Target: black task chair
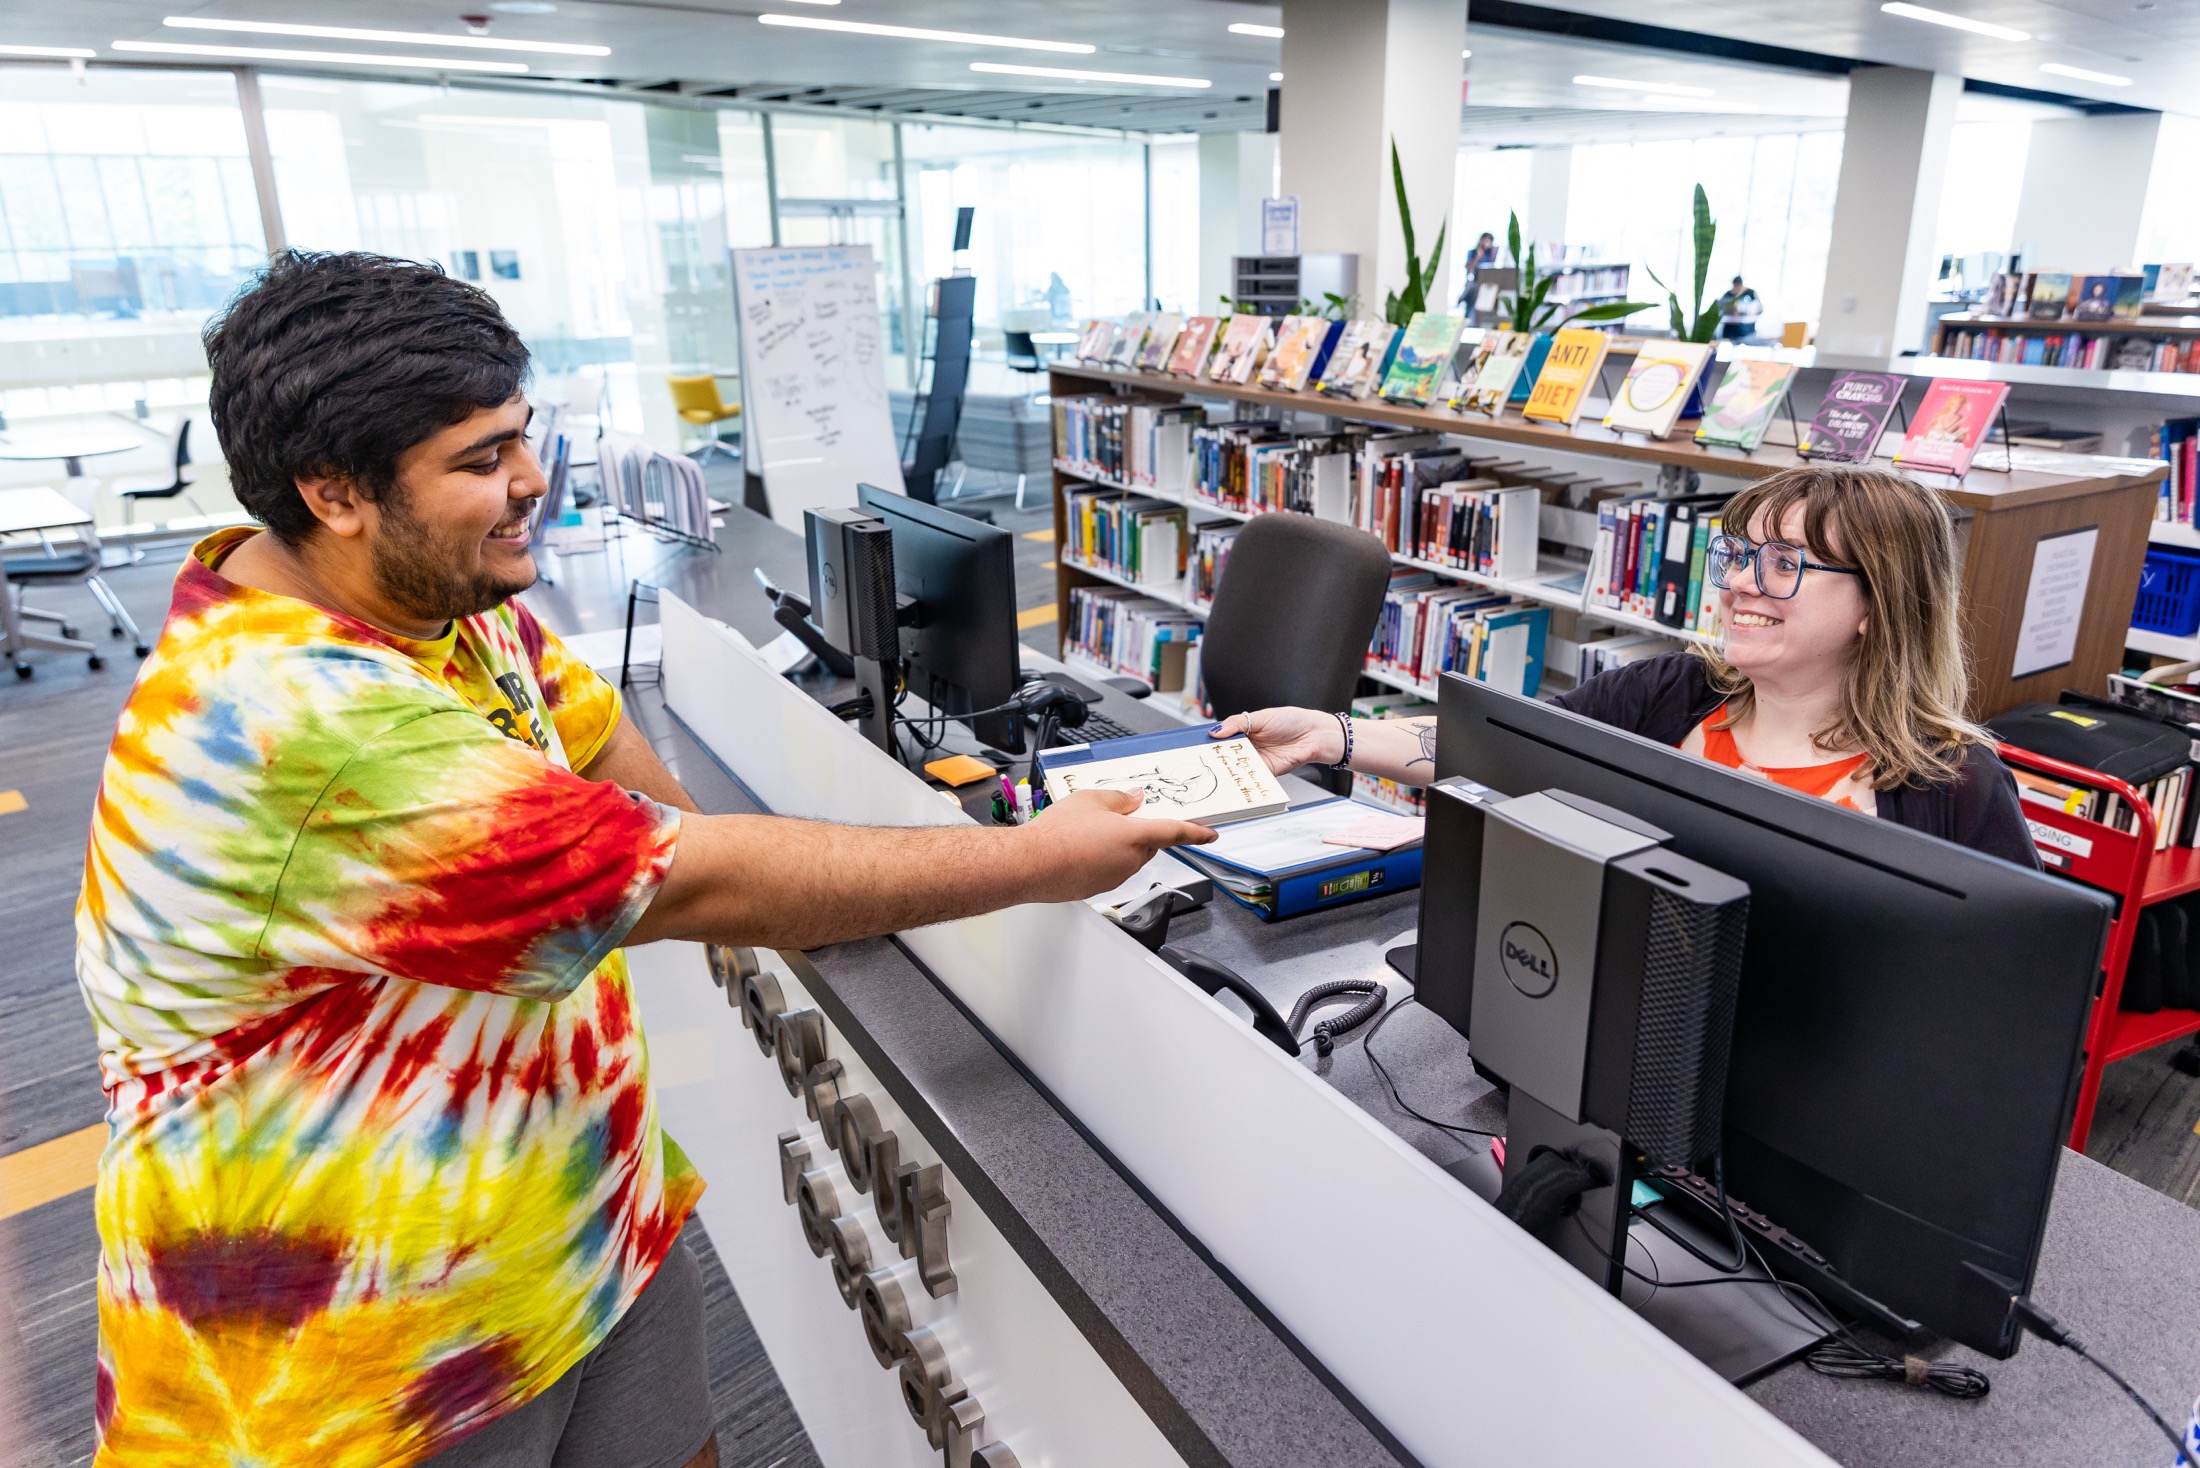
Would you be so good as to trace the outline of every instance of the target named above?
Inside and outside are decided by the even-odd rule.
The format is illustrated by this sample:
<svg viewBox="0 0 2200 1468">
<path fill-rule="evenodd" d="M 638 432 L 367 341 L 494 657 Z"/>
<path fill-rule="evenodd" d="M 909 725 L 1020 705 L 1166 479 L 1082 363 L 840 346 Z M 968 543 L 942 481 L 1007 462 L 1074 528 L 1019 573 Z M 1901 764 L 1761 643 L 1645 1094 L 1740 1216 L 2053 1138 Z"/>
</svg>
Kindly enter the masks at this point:
<svg viewBox="0 0 2200 1468">
<path fill-rule="evenodd" d="M 202 518 L 207 512 L 188 491 L 196 481 L 185 472 L 190 462 L 188 443 L 191 418 L 184 414 L 179 416 L 171 435 L 172 461 L 170 471 L 159 475 L 118 478 L 109 487 L 123 501 L 126 524 L 134 524 L 135 506 L 140 500 L 186 498 Z"/>
<path fill-rule="evenodd" d="M 1012 371 L 1035 377 L 1045 369 L 1030 332 L 1024 331 L 1004 330 L 1004 364 Z"/>
<path fill-rule="evenodd" d="M 1373 536 L 1351 527 L 1301 514 L 1277 513 L 1256 516 L 1237 534 L 1225 565 L 1200 646 L 1200 664 L 1207 694 L 1217 718 L 1281 704 L 1340 711 L 1348 706 L 1381 610 L 1391 571 L 1390 556 Z"/>
</svg>

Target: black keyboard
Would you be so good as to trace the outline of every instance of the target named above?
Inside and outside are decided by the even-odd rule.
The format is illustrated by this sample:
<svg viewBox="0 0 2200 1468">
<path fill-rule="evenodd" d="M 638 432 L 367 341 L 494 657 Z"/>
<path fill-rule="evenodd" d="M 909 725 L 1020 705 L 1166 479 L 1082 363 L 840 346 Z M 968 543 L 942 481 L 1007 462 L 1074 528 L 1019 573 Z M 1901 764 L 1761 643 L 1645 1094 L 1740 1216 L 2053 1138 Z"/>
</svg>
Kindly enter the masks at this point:
<svg viewBox="0 0 2200 1468">
<path fill-rule="evenodd" d="M 1063 730 L 1060 737 L 1082 743 L 1132 736 L 1135 732 L 1096 712 L 1088 711 L 1085 723 L 1073 730 Z"/>
</svg>

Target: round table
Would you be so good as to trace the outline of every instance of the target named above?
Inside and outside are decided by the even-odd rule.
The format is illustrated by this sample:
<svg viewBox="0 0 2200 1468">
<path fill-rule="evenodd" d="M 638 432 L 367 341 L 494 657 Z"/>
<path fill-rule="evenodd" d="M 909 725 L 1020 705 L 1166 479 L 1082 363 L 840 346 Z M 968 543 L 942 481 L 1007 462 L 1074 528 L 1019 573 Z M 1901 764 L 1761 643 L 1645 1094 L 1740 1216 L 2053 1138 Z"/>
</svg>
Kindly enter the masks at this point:
<svg viewBox="0 0 2200 1468">
<path fill-rule="evenodd" d="M 68 478 L 83 478 L 82 459 L 127 451 L 147 446 L 148 436 L 134 429 L 93 427 L 36 434 L 0 434 L 0 460 L 32 461 L 39 460 L 58 460 L 64 462 Z"/>
</svg>

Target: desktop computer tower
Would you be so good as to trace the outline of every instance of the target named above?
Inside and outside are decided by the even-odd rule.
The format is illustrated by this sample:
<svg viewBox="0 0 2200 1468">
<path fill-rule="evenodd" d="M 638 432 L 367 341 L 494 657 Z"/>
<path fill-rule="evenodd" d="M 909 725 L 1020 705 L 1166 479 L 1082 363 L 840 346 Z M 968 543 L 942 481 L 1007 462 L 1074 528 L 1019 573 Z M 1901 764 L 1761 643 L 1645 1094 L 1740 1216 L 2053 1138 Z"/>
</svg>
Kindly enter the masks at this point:
<svg viewBox="0 0 2200 1468">
<path fill-rule="evenodd" d="M 806 547 L 808 559 L 812 623 L 831 646 L 854 657 L 892 663 L 900 656 L 892 535 L 888 527 L 876 517 L 852 508 L 805 510 Z"/>
</svg>

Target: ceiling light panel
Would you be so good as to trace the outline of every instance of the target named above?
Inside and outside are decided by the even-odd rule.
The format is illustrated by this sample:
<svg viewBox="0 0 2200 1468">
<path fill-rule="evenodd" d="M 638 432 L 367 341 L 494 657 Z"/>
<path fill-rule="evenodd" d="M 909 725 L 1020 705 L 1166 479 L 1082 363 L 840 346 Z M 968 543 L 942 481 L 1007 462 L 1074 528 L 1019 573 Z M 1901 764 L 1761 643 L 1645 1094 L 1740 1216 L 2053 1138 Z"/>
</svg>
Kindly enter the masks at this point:
<svg viewBox="0 0 2200 1468">
<path fill-rule="evenodd" d="M 329 51 L 116 40 L 109 48 L 118 52 L 370 66 L 399 67 L 411 69 L 515 74 L 529 71 L 524 63 L 415 55 L 401 56 Z"/>
<path fill-rule="evenodd" d="M 761 24 L 902 39 L 932 41 L 1014 49 L 1026 49 L 1069 54 L 1093 54 L 1097 48 L 1091 44 L 848 21 L 822 17 L 765 13 L 758 17 Z"/>
<path fill-rule="evenodd" d="M 1230 33 L 1242 35 L 1276 39 L 1283 38 L 1286 33 L 1283 27 L 1241 22 L 1230 24 L 1227 28 Z"/>
<path fill-rule="evenodd" d="M 1572 78 L 1574 85 L 1593 88 L 1628 91 L 1647 95 L 1707 98 L 1716 95 L 1713 88 L 1680 84 L 1634 80 L 1588 75 L 1577 75 Z"/>
<path fill-rule="evenodd" d="M 2013 42 L 2031 40 L 2030 32 L 1977 20 L 1961 15 L 1908 3 L 1903 0 L 1890 0 L 1880 7 L 1882 12 L 1904 18 Z"/>
<path fill-rule="evenodd" d="M 226 19 L 196 16 L 168 16 L 162 24 L 171 28 L 408 45 L 427 45 L 495 51 L 600 57 L 611 55 L 609 47 L 588 44 L 511 40 L 487 37 L 304 24 Z"/>
<path fill-rule="evenodd" d="M 96 57 L 96 51 L 90 48 L 25 45 L 0 45 L 0 56 L 57 58 L 62 59 L 91 59 Z"/>
<path fill-rule="evenodd" d="M 1213 85 L 1209 79 L 985 62 L 972 62 L 969 70 L 982 73 L 1042 77 L 1048 78 L 1201 89 L 1209 88 Z"/>
<path fill-rule="evenodd" d="M 2049 74 L 2111 86 L 2129 86 L 2133 84 L 2132 78 L 2056 63 L 2045 63 L 2040 66 L 2041 71 Z"/>
</svg>

